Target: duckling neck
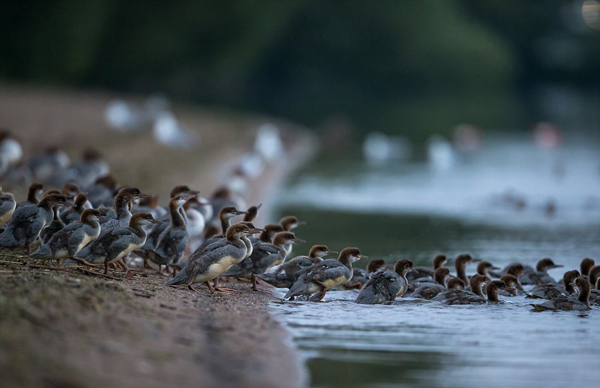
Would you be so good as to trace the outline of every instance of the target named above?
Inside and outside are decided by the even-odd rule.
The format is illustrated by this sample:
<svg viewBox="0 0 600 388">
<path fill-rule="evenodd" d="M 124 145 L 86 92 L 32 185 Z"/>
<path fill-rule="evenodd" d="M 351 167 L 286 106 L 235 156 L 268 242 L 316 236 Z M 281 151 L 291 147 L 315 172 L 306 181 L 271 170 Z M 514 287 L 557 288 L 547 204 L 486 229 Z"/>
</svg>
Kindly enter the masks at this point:
<svg viewBox="0 0 600 388">
<path fill-rule="evenodd" d="M 225 215 L 221 215 L 220 218 L 221 225 L 222 229 L 222 232 L 225 236 L 227 228 L 230 226 L 229 218 Z"/>
<path fill-rule="evenodd" d="M 116 199 L 114 205 L 116 214 L 119 219 L 123 218 L 127 218 L 131 216 L 131 213 L 129 207 L 129 200 L 126 199 L 122 197 L 120 197 Z"/>
<path fill-rule="evenodd" d="M 177 206 L 177 204 L 171 203 L 169 205 L 170 216 L 171 218 L 170 224 L 171 228 L 174 228 L 185 229 L 185 221 L 181 214 L 180 210 L 180 206 Z"/>
<path fill-rule="evenodd" d="M 39 201 L 38 200 L 36 196 L 36 193 L 37 189 L 30 189 L 29 191 L 28 189 L 27 200 L 29 202 L 30 202 L 34 204 L 38 204 Z"/>
<path fill-rule="evenodd" d="M 54 220 L 60 220 L 59 216 L 58 215 L 59 206 L 55 206 L 51 209 L 53 210 L 53 214 Z"/>
<path fill-rule="evenodd" d="M 469 284 L 469 281 L 466 275 L 466 271 L 464 263 L 456 266 L 457 277 L 464 281 L 466 283 L 464 284 Z"/>
<path fill-rule="evenodd" d="M 351 270 L 352 270 L 352 264 L 348 256 L 341 256 L 338 261 L 344 265 Z"/>
<path fill-rule="evenodd" d="M 570 295 L 576 292 L 575 291 L 575 290 L 571 283 L 569 281 L 565 281 L 565 291 Z"/>
<path fill-rule="evenodd" d="M 436 273 L 435 276 L 435 281 L 439 284 L 445 286 L 446 286 L 445 280 L 446 276 L 445 274 Z"/>
<path fill-rule="evenodd" d="M 37 206 L 42 208 L 48 211 L 52 211 L 52 207 L 47 196 L 37 203 Z"/>
<path fill-rule="evenodd" d="M 264 230 L 264 231 L 260 233 L 259 238 L 260 241 L 270 243 L 271 241 L 271 236 L 269 231 L 268 230 Z"/>
<path fill-rule="evenodd" d="M 146 237 L 146 231 L 142 228 L 141 224 L 137 223 L 130 223 L 130 227 L 138 237 L 145 239 Z"/>
</svg>

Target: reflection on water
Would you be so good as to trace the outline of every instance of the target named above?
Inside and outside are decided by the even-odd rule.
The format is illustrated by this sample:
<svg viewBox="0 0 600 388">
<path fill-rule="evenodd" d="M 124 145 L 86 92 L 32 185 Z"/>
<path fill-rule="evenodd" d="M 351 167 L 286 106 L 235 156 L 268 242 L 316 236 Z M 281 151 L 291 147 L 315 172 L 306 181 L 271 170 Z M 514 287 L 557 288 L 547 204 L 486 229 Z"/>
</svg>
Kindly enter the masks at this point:
<svg viewBox="0 0 600 388">
<path fill-rule="evenodd" d="M 531 151 L 527 155 L 509 153 L 523 145 L 501 144 L 465 161 L 442 177 L 419 164 L 376 170 L 357 165 L 350 169 L 343 163 L 318 172 L 305 172 L 290 188 L 280 212 L 297 215 L 309 225 L 297 230 L 298 236 L 307 240 L 307 246 L 323 242 L 333 249 L 356 245 L 371 258 L 383 258 L 390 262 L 403 258 L 413 259 L 417 265 L 429 265 L 435 254 L 444 253 L 451 257 L 467 252 L 501 266 L 516 261 L 532 264 L 544 257 L 551 257 L 568 269 L 577 268 L 583 257 L 600 258 L 600 219 L 597 208 L 585 208 L 587 199 L 600 193 L 600 156 L 583 147 L 577 155 L 562 150 L 564 175 L 558 177 L 543 160 L 557 160 L 557 156 Z M 593 384 L 600 380 L 600 334 L 597 329 L 600 321 L 600 306 L 587 313 L 532 313 L 528 303 L 541 303 L 521 297 L 504 298 L 504 305 L 462 306 L 443 306 L 436 302 L 402 299 L 394 306 L 366 306 L 353 304 L 357 291 L 328 292 L 324 303 L 295 302 L 275 303 L 274 308 L 288 325 L 300 350 L 305 355 L 314 387 L 386 387 L 411 386 L 462 387 L 487 386 L 572 386 L 577 383 Z M 525 209 L 497 206 L 493 194 L 504 192 L 510 185 L 519 189 L 526 202 Z M 550 196 L 556 200 L 557 211 L 551 218 L 544 212 L 543 203 Z M 554 278 L 561 278 L 562 269 L 549 271 Z M 510 157 L 500 158 L 505 151 Z M 500 159 L 504 164 L 496 169 Z"/>
</svg>

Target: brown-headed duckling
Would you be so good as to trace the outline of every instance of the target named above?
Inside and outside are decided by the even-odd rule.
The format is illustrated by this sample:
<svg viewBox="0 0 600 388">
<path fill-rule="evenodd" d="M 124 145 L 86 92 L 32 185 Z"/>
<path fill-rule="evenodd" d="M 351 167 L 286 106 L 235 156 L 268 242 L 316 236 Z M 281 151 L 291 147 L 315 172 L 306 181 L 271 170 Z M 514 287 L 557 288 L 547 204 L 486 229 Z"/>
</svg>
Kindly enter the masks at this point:
<svg viewBox="0 0 600 388">
<path fill-rule="evenodd" d="M 574 284 L 579 289 L 579 294 L 577 298 L 572 295 L 549 300 L 541 304 L 532 304 L 533 310 L 537 312 L 546 311 L 583 311 L 591 309 L 589 300 L 590 296 L 590 284 L 588 280 L 580 276 L 575 279 Z"/>
<path fill-rule="evenodd" d="M 527 273 L 520 277 L 521 284 L 528 285 L 555 284 L 558 284 L 552 277 L 547 274 L 547 271 L 551 269 L 563 267 L 563 265 L 555 264 L 552 259 L 548 258 L 544 258 L 537 263 L 535 272 Z"/>
<path fill-rule="evenodd" d="M 397 261 L 394 267 L 394 271 L 384 270 L 386 271 L 378 271 L 372 274 L 369 280 L 362 288 L 355 302 L 359 304 L 372 304 L 391 303 L 400 295 L 404 295 L 408 287 L 408 282 L 406 278 L 407 273 L 413 271 L 413 261 L 406 259 L 402 259 Z"/>
</svg>

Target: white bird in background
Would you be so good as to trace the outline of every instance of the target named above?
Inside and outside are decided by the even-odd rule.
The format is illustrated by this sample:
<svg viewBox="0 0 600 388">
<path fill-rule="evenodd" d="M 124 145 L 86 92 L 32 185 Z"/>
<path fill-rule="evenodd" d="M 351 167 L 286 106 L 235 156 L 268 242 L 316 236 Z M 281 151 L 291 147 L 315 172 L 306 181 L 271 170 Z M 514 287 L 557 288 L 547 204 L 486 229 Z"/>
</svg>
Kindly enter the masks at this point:
<svg viewBox="0 0 600 388">
<path fill-rule="evenodd" d="M 181 124 L 172 113 L 167 111 L 159 113 L 154 122 L 153 131 L 155 140 L 171 148 L 175 148 L 189 150 L 193 149 L 200 142 L 200 135 L 188 129 Z"/>
<path fill-rule="evenodd" d="M 254 150 L 260 154 L 265 161 L 270 162 L 281 156 L 285 153 L 282 141 L 280 135 L 279 129 L 276 125 L 269 123 L 265 123 L 259 127 L 254 144 Z"/>
<path fill-rule="evenodd" d="M 428 140 L 427 149 L 430 166 L 437 170 L 446 170 L 452 167 L 455 162 L 455 157 L 452 145 L 446 138 L 440 135 L 433 135 Z"/>
<path fill-rule="evenodd" d="M 410 159 L 411 153 L 411 147 L 409 142 L 405 139 L 399 136 L 388 136 L 380 132 L 372 132 L 368 134 L 363 143 L 363 153 L 368 162 L 376 165 L 380 165 L 388 161 L 394 160 L 397 161 Z"/>
<path fill-rule="evenodd" d="M 11 137 L 9 132 L 7 131 L 0 134 L 0 138 L 4 138 L 0 142 L 0 153 L 7 164 L 7 168 L 8 167 L 18 164 L 21 160 L 23 155 L 21 144 L 15 139 Z"/>
<path fill-rule="evenodd" d="M 110 127 L 121 132 L 136 132 L 143 131 L 151 121 L 151 117 L 148 116 L 144 110 L 122 100 L 117 99 L 109 102 L 105 109 L 105 120 Z"/>
</svg>

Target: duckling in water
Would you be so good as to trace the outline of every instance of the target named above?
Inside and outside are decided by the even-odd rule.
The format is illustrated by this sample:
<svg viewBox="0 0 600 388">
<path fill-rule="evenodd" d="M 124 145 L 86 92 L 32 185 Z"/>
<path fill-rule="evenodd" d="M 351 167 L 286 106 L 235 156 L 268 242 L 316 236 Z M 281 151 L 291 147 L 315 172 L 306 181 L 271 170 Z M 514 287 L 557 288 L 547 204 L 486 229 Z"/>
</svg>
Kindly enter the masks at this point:
<svg viewBox="0 0 600 388">
<path fill-rule="evenodd" d="M 380 270 L 372 274 L 368 282 L 364 286 L 354 302 L 360 304 L 373 304 L 390 303 L 394 301 L 398 295 L 404 295 L 408 286 L 408 280 L 405 278 L 407 273 L 413 271 L 413 264 L 412 260 L 402 259 L 396 262 L 393 272 L 388 270 Z"/>
<path fill-rule="evenodd" d="M 301 275 L 293 285 L 285 296 L 286 299 L 293 300 L 296 296 L 303 295 L 310 295 L 321 291 L 318 300 L 322 300 L 328 290 L 336 286 L 347 283 L 351 278 L 353 274 L 352 269 L 352 263 L 362 259 L 368 258 L 361 254 L 359 248 L 349 247 L 341 251 L 337 260 L 328 259 L 316 264 Z"/>
<path fill-rule="evenodd" d="M 591 269 L 595 266 L 595 262 L 593 259 L 589 258 L 585 258 L 581 261 L 580 266 L 581 276 L 589 276 Z M 592 286 L 595 283 L 591 282 Z"/>
<path fill-rule="evenodd" d="M 486 287 L 487 303 L 503 303 L 498 297 L 498 291 L 501 290 L 508 292 L 515 290 L 515 288 L 508 286 L 504 281 L 498 280 L 493 280 L 488 283 Z"/>
<path fill-rule="evenodd" d="M 532 304 L 533 311 L 537 312 L 546 311 L 584 311 L 590 309 L 589 296 L 590 298 L 590 284 L 588 280 L 580 276 L 575 280 L 574 284 L 579 290 L 579 294 L 577 298 L 572 296 L 562 297 L 547 301 L 541 304 Z"/>
<path fill-rule="evenodd" d="M 482 286 L 487 284 L 489 281 L 484 275 L 476 274 L 470 278 L 470 283 L 471 291 L 460 289 L 449 290 L 441 293 L 432 299 L 443 303 L 450 305 L 475 304 L 479 304 L 486 303 L 486 300 L 482 291 Z"/>
<path fill-rule="evenodd" d="M 563 267 L 563 265 L 555 264 L 552 259 L 548 258 L 544 258 L 537 263 L 535 272 L 525 273 L 520 279 L 521 284 L 527 285 L 534 284 L 532 285 L 551 284 L 558 284 L 552 277 L 547 274 L 547 271 L 550 269 Z"/>
<path fill-rule="evenodd" d="M 70 223 L 61 230 L 55 233 L 46 244 L 42 245 L 37 251 L 33 252 L 31 256 L 36 259 L 52 260 L 56 260 L 57 268 L 60 264 L 60 260 L 75 256 L 80 251 L 88 244 L 99 236 L 100 232 L 100 226 L 98 219 L 100 215 L 100 211 L 95 209 L 87 209 L 81 214 L 80 221 Z"/>
<path fill-rule="evenodd" d="M 42 229 L 52 222 L 54 215 L 53 208 L 55 205 L 66 206 L 74 206 L 68 202 L 67 196 L 59 194 L 52 194 L 44 197 L 37 205 L 23 206 L 15 210 L 11 218 L 6 225 L 6 227 L 0 235 L 0 246 L 6 248 L 26 247 L 28 256 L 31 253 L 30 244 L 38 238 Z"/>
<path fill-rule="evenodd" d="M 12 193 L 3 192 L 0 186 L 0 227 L 3 227 L 7 221 L 11 218 L 16 208 L 16 202 L 14 197 Z"/>
<path fill-rule="evenodd" d="M 78 261 L 87 265 L 92 265 L 104 262 L 104 274 L 108 274 L 108 268 L 110 263 L 123 259 L 126 255 L 142 246 L 144 244 L 147 235 L 142 226 L 151 223 L 155 224 L 162 222 L 154 219 L 151 213 L 141 212 L 132 216 L 128 227 L 117 227 L 104 232 L 97 238 L 80 251 L 75 257 Z M 130 273 L 124 262 L 122 262 L 128 274 Z"/>
<path fill-rule="evenodd" d="M 413 269 L 417 272 L 411 272 L 407 274 L 407 280 L 411 281 L 415 279 L 430 278 L 431 280 L 435 280 L 434 277 L 435 272 L 437 269 L 442 267 L 447 260 L 446 256 L 442 254 L 435 256 L 432 263 L 433 267 L 434 268 L 416 267 Z"/>
<path fill-rule="evenodd" d="M 500 268 L 496 267 L 491 263 L 487 261 L 481 261 L 477 266 L 477 270 L 476 268 L 477 273 L 482 275 L 486 277 L 491 280 L 491 278 L 488 273 L 488 270 L 500 270 Z"/>
<path fill-rule="evenodd" d="M 456 277 L 460 278 L 466 284 L 470 284 L 469 279 L 466 274 L 466 268 L 468 264 L 476 261 L 468 254 L 460 254 L 455 260 Z"/>
<path fill-rule="evenodd" d="M 509 291 L 500 290 L 500 295 L 505 296 L 516 296 L 521 294 L 525 292 L 524 291 L 520 291 L 517 287 L 519 284 L 517 277 L 511 274 L 505 274 L 499 279 L 504 282 L 506 282 L 504 283 L 513 290 Z"/>
<path fill-rule="evenodd" d="M 535 287 L 527 293 L 527 298 L 538 299 L 549 299 L 549 300 L 567 297 L 575 293 L 575 288 L 573 287 L 573 283 L 580 275 L 579 271 L 575 270 L 564 272 L 563 279 L 564 285 L 547 284 L 539 285 Z"/>
<path fill-rule="evenodd" d="M 285 261 L 287 254 L 285 248 L 287 244 L 305 243 L 304 240 L 297 239 L 293 233 L 289 232 L 281 232 L 276 234 L 273 243 L 260 243 L 253 246 L 252 254 L 239 263 L 228 269 L 222 276 L 239 277 L 252 280 L 252 290 L 257 291 L 257 275 L 262 274 L 272 266 L 280 264 Z"/>
<path fill-rule="evenodd" d="M 436 283 L 425 283 L 417 287 L 414 292 L 410 295 L 411 297 L 427 299 L 428 300 L 432 299 L 439 294 L 447 290 L 446 283 L 446 279 L 450 276 L 450 272 L 448 268 L 441 267 L 437 269 L 434 274 L 434 278 Z"/>
<path fill-rule="evenodd" d="M 272 272 L 260 274 L 257 275 L 258 278 L 278 288 L 291 288 L 303 271 L 322 261 L 325 256 L 332 254 L 338 254 L 338 252 L 330 250 L 326 245 L 314 245 L 310 250 L 308 256 L 297 256 L 288 261 L 280 266 Z"/>
<path fill-rule="evenodd" d="M 172 279 L 164 284 L 168 286 L 175 285 L 186 284 L 190 290 L 197 291 L 193 286 L 194 283 L 205 283 L 211 293 L 222 292 L 219 288 L 213 288 L 209 281 L 215 279 L 232 266 L 240 262 L 247 257 L 252 248 L 250 242 L 243 241 L 248 235 L 259 233 L 263 230 L 251 228 L 245 224 L 239 223 L 229 227 L 226 232 L 226 238 L 212 243 L 203 250 L 194 252 L 182 270 Z"/>
</svg>

